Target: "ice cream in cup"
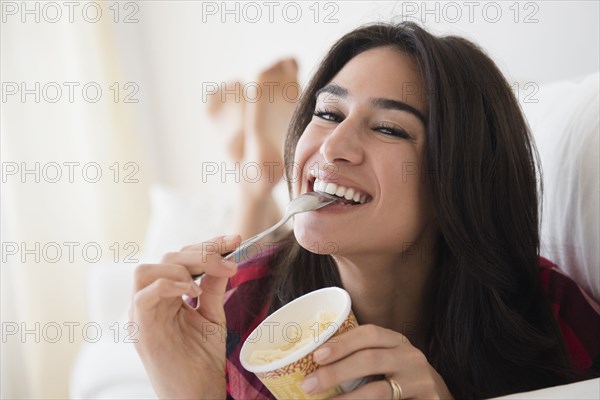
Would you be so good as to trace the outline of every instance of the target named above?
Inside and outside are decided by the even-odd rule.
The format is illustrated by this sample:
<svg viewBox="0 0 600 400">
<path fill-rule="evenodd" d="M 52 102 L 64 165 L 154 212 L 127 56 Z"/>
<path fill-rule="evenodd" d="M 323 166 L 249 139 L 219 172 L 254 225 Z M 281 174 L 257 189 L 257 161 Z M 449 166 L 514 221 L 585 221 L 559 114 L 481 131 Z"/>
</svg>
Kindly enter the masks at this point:
<svg viewBox="0 0 600 400">
<path fill-rule="evenodd" d="M 331 338 L 359 325 L 351 309 L 351 299 L 346 291 L 337 287 L 328 287 L 311 292 L 287 304 L 266 318 L 247 338 L 240 352 L 240 360 L 243 367 L 256 375 L 277 399 L 325 399 L 354 389 L 367 381 L 367 378 L 344 383 L 342 386 L 314 395 L 307 394 L 301 388 L 301 384 L 305 377 L 317 369 L 319 365 L 313 360 L 312 355 L 316 349 Z"/>
</svg>

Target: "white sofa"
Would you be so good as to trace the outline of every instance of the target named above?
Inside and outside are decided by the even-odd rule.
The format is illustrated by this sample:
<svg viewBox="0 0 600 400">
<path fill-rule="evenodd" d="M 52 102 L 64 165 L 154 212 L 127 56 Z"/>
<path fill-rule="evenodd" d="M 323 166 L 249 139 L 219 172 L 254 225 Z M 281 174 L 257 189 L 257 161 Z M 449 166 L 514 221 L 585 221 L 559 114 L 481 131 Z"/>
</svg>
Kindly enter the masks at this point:
<svg viewBox="0 0 600 400">
<path fill-rule="evenodd" d="M 600 179 L 599 148 L 599 74 L 594 74 L 583 78 L 543 85 L 528 99 L 536 102 L 522 104 L 535 136 L 544 172 L 544 208 L 542 228 L 542 254 L 556 263 L 596 300 L 600 299 L 599 242 L 599 183 Z M 72 372 L 70 390 L 72 398 L 121 399 L 139 399 L 156 398 L 132 345 L 105 335 L 100 342 L 83 346 Z M 155 187 L 151 194 L 153 214 L 145 247 L 145 260 L 155 262 L 166 251 L 222 233 L 222 221 L 228 211 L 215 204 L 207 204 L 202 197 L 192 198 L 162 187 Z M 89 286 L 90 319 L 109 326 L 118 321 L 124 324 L 129 300 L 134 264 L 113 266 L 95 266 L 89 275 Z M 517 399 L 556 399 L 561 398 L 600 399 L 600 378 L 581 383 L 508 396 Z M 203 232 L 198 232 L 199 226 L 188 221 L 203 221 Z"/>
</svg>

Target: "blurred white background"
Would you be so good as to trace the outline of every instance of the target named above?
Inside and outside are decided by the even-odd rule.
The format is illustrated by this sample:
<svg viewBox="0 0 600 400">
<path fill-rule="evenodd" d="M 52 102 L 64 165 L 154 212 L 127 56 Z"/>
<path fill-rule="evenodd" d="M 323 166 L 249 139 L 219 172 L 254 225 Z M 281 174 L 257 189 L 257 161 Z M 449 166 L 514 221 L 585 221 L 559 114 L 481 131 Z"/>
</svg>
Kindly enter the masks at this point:
<svg viewBox="0 0 600 400">
<path fill-rule="evenodd" d="M 217 176 L 202 180 L 202 163 L 224 161 L 224 141 L 206 119 L 206 85 L 237 79 L 252 81 L 256 73 L 279 58 L 293 56 L 299 60 L 301 84 L 305 83 L 324 52 L 342 34 L 365 22 L 409 19 L 421 22 L 435 33 L 461 34 L 477 42 L 495 59 L 513 85 L 520 101 L 535 94 L 535 88 L 544 83 L 581 76 L 599 70 L 599 3 L 595 1 L 471 2 L 231 2 L 169 1 L 25 2 L 2 1 L 1 49 L 2 265 L 1 271 L 2 297 L 2 398 L 67 398 L 70 369 L 82 344 L 93 341 L 97 327 L 90 313 L 88 273 L 92 267 L 133 269 L 136 261 L 155 254 L 156 248 L 143 248 L 151 216 L 149 189 L 157 184 L 200 196 L 205 201 L 207 220 L 190 221 L 200 235 L 228 233 L 225 216 L 235 182 L 224 182 Z M 107 329 L 104 321 L 103 335 L 125 334 L 122 325 Z"/>
</svg>

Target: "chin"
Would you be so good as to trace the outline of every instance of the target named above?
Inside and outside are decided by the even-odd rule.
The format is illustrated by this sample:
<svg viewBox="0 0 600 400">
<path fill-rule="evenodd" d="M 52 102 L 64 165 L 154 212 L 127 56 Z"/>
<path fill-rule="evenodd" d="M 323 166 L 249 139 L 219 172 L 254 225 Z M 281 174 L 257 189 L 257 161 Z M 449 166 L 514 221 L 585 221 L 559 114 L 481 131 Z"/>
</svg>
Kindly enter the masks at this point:
<svg viewBox="0 0 600 400">
<path fill-rule="evenodd" d="M 315 230 L 305 229 L 302 227 L 294 227 L 294 236 L 301 247 L 308 251 L 316 254 L 329 255 L 334 255 L 339 253 L 339 245 L 337 241 L 331 239 L 331 236 L 327 237 L 320 234 L 314 234 Z"/>
</svg>

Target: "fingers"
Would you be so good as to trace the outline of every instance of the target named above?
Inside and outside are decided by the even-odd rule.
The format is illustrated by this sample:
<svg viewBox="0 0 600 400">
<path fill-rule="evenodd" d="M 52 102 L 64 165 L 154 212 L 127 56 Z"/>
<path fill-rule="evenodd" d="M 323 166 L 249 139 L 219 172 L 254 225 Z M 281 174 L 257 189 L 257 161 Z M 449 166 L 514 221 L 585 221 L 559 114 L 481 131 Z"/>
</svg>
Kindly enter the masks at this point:
<svg viewBox="0 0 600 400">
<path fill-rule="evenodd" d="M 163 263 L 173 263 L 183 265 L 187 267 L 191 274 L 198 274 L 204 272 L 210 275 L 223 276 L 231 277 L 233 274 L 226 272 L 228 267 L 229 270 L 235 270 L 236 264 L 232 260 L 224 261 L 222 255 L 230 252 L 236 249 L 239 245 L 241 239 L 239 235 L 231 235 L 227 236 L 222 236 L 211 239 L 202 243 L 186 246 L 179 252 L 167 253 L 163 259 Z M 220 263 L 227 269 L 221 269 L 218 265 Z"/>
<path fill-rule="evenodd" d="M 237 246 L 240 239 L 240 235 L 229 235 L 225 236 L 221 236 L 210 239 L 204 242 L 185 246 L 180 251 L 208 251 L 214 253 L 225 254 L 226 252 L 233 251 Z"/>
<path fill-rule="evenodd" d="M 237 235 L 217 238 L 211 241 L 212 250 L 206 250 L 208 256 L 218 256 L 219 262 L 209 263 L 210 267 L 205 270 L 206 274 L 201 280 L 200 285 L 202 292 L 199 298 L 200 302 L 197 311 L 210 321 L 219 324 L 225 324 L 225 316 L 224 312 L 223 301 L 228 279 L 236 273 L 237 264 L 231 260 L 225 261 L 221 259 L 221 254 L 235 250 L 239 245 L 241 238 Z"/>
<path fill-rule="evenodd" d="M 143 311 L 149 310 L 157 306 L 162 301 L 166 299 L 173 299 L 175 302 L 180 304 L 182 301 L 181 296 L 185 294 L 191 297 L 198 296 L 201 292 L 200 288 L 192 281 L 177 281 L 163 278 L 159 278 L 147 286 L 137 292 L 134 297 L 134 304 L 136 309 Z"/>
<path fill-rule="evenodd" d="M 218 237 L 208 242 L 202 243 L 203 250 L 202 253 L 206 256 L 207 262 L 203 265 L 202 270 L 196 270 L 192 273 L 207 272 L 200 282 L 200 287 L 202 290 L 200 297 L 200 304 L 197 311 L 210 321 L 219 324 L 225 324 L 225 312 L 223 308 L 223 298 L 227 284 L 227 280 L 236 273 L 237 264 L 231 260 L 226 261 L 222 259 L 222 254 L 231 252 L 239 246 L 240 240 L 240 235 L 231 235 L 233 236 Z M 183 257 L 187 257 L 186 253 L 193 254 L 197 251 L 197 247 L 192 246 L 185 251 L 180 253 Z"/>
<path fill-rule="evenodd" d="M 408 339 L 402 335 L 394 331 L 379 327 L 375 325 L 362 325 L 341 334 L 333 337 L 318 349 L 313 356 L 316 362 L 323 365 L 329 364 L 337 361 L 361 349 L 370 348 L 393 348 L 397 346 L 405 340 L 408 344 Z"/>
<path fill-rule="evenodd" d="M 229 260 L 225 261 L 220 253 L 214 253 L 203 251 L 192 250 L 187 251 L 168 253 L 163 257 L 162 264 L 175 264 L 185 266 L 190 275 L 204 273 L 221 277 L 229 277 L 233 275 L 237 265 L 234 261 Z"/>
<path fill-rule="evenodd" d="M 135 294 L 134 301 L 134 308 L 142 310 L 148 310 L 156 306 L 162 301 L 172 299 L 172 304 L 181 306 L 182 302 L 181 297 L 184 293 L 192 298 L 200 295 L 201 305 L 197 311 L 206 313 L 205 317 L 214 322 L 224 322 L 223 298 L 228 278 L 235 275 L 237 267 L 236 262 L 223 260 L 221 254 L 232 251 L 239 245 L 240 239 L 239 235 L 224 237 L 217 237 L 197 245 L 188 246 L 181 251 L 169 253 L 164 256 L 161 264 L 144 264 L 137 267 L 135 272 L 134 283 Z M 206 273 L 199 286 L 192 282 L 191 274 Z"/>
<path fill-rule="evenodd" d="M 183 251 L 168 253 L 164 256 L 161 264 L 145 264 L 139 265 L 136 269 L 134 279 L 134 289 L 136 292 L 146 287 L 159 278 L 164 278 L 179 281 L 184 281 L 191 280 L 191 275 L 203 272 L 209 275 L 213 275 L 221 277 L 230 277 L 235 274 L 236 264 L 232 261 L 222 261 L 221 253 L 228 252 L 236 248 L 240 239 L 238 235 L 228 237 L 216 237 L 204 243 L 185 247 Z"/>
<path fill-rule="evenodd" d="M 410 376 L 408 369 L 423 365 L 428 365 L 424 356 L 420 351 L 412 346 L 406 337 L 397 332 L 373 325 L 363 325 L 342 334 L 334 337 L 319 348 L 313 355 L 313 359 L 321 365 L 315 372 L 306 377 L 303 386 L 307 393 L 319 393 L 347 382 L 367 376 L 397 374 Z M 380 390 L 376 390 L 365 397 L 373 396 L 381 398 Z M 378 389 L 378 385 L 370 387 Z"/>
<path fill-rule="evenodd" d="M 134 289 L 136 293 L 148 286 L 157 280 L 162 278 L 182 282 L 191 281 L 191 277 L 189 271 L 183 265 L 171 264 L 167 265 L 163 264 L 142 264 L 137 266 L 134 275 Z"/>
<path fill-rule="evenodd" d="M 337 396 L 331 399 L 347 400 L 345 399 L 375 399 L 379 400 L 392 398 L 392 391 L 390 383 L 386 380 L 378 380 L 380 381 L 371 382 L 364 385 L 353 391 Z"/>
<path fill-rule="evenodd" d="M 302 388 L 308 393 L 318 393 L 340 385 L 345 382 L 372 375 L 385 374 L 391 372 L 398 361 L 395 356 L 390 356 L 390 350 L 386 349 L 367 349 L 358 351 L 343 359 L 333 364 L 321 366 L 313 373 L 306 377 L 302 384 Z"/>
</svg>

